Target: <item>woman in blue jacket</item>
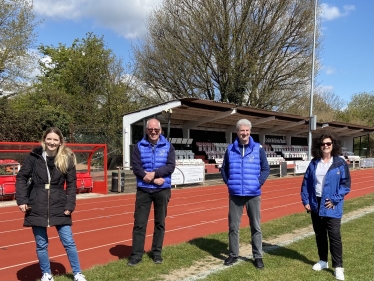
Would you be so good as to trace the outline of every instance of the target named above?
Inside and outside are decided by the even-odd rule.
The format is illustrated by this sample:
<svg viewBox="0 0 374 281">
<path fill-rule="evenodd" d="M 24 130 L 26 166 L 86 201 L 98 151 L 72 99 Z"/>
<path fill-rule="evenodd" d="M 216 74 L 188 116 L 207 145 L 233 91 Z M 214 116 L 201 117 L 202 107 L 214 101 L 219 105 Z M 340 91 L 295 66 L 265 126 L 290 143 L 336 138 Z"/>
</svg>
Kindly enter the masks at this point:
<svg viewBox="0 0 374 281">
<path fill-rule="evenodd" d="M 313 158 L 310 163 L 304 176 L 301 188 L 301 198 L 305 209 L 311 216 L 313 227 L 316 237 L 316 243 L 320 260 L 313 266 L 313 270 L 319 271 L 328 268 L 328 241 L 330 244 L 330 251 L 332 259 L 332 266 L 335 270 L 334 274 L 337 280 L 344 280 L 344 274 L 342 253 L 341 226 L 341 220 L 343 213 L 344 196 L 350 192 L 351 179 L 348 166 L 344 159 L 339 156 L 341 153 L 341 146 L 333 136 L 329 134 L 323 134 L 315 140 L 311 151 Z"/>
</svg>

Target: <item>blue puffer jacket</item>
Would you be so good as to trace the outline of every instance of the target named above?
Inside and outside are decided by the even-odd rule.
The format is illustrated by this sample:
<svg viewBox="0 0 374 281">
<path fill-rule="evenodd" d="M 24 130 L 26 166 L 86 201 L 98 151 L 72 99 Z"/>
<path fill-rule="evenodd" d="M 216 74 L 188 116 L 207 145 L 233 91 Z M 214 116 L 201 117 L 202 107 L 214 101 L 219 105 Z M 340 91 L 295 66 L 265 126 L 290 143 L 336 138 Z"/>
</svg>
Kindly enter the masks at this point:
<svg viewBox="0 0 374 281">
<path fill-rule="evenodd" d="M 261 186 L 264 182 L 269 174 L 269 169 L 266 158 L 262 160 L 261 153 L 261 147 L 259 143 L 255 143 L 251 136 L 247 146 L 240 145 L 238 139 L 228 146 L 225 156 L 224 162 L 222 166 L 221 173 L 224 180 L 228 187 L 229 194 L 239 196 L 257 196 L 261 195 Z"/>
<path fill-rule="evenodd" d="M 169 153 L 170 149 L 170 144 L 164 136 L 160 135 L 160 138 L 154 149 L 148 140 L 144 138 L 137 144 L 140 154 L 141 164 L 144 170 L 150 172 L 154 171 L 159 168 L 165 166 L 168 160 Z M 171 188 L 171 173 L 162 177 L 166 180 L 163 185 L 156 185 L 152 182 L 148 184 L 141 179 L 143 178 L 137 177 L 137 186 L 141 188 Z"/>
<path fill-rule="evenodd" d="M 321 199 L 321 206 L 319 212 L 319 216 L 335 218 L 342 218 L 344 201 L 344 196 L 350 192 L 351 180 L 349 169 L 345 160 L 340 157 L 333 157 L 333 162 L 326 174 Z M 318 212 L 318 204 L 315 191 L 316 181 L 316 168 L 321 159 L 312 159 L 304 176 L 301 188 L 301 197 L 303 205 L 309 204 L 313 212 Z M 330 199 L 335 208 L 328 209 L 323 206 L 326 199 Z"/>
</svg>

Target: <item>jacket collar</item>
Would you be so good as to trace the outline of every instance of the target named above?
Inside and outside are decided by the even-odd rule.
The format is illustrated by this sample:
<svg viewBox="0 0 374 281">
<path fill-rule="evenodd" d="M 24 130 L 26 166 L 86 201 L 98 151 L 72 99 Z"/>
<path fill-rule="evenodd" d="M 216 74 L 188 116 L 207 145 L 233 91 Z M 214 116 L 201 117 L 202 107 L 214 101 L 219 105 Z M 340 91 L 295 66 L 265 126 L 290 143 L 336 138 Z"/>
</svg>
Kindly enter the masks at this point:
<svg viewBox="0 0 374 281">
<path fill-rule="evenodd" d="M 37 146 L 39 147 L 34 148 L 31 153 L 31 154 L 35 154 L 39 156 L 42 156 L 43 150 L 42 146 Z"/>
</svg>

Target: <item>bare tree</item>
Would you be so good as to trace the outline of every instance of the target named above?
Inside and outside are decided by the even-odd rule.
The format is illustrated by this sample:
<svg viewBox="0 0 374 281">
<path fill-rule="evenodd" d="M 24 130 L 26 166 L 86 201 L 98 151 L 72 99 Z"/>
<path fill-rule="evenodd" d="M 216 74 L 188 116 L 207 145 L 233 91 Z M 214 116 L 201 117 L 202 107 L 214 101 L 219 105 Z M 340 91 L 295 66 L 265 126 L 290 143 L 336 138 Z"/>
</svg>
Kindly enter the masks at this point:
<svg viewBox="0 0 374 281">
<path fill-rule="evenodd" d="M 274 109 L 302 96 L 306 91 L 310 82 L 312 55 L 314 20 L 314 1 L 304 0 L 164 0 L 163 4 L 148 17 L 148 35 L 133 49 L 137 65 L 135 75 L 151 89 L 152 97 L 162 101 L 168 98 L 194 97 L 246 105 L 264 109 Z"/>
<path fill-rule="evenodd" d="M 321 87 L 316 87 L 313 94 L 313 114 L 317 115 L 317 119 L 319 122 L 330 121 L 344 121 L 341 118 L 342 111 L 347 105 L 345 101 L 340 97 L 334 93 L 324 89 Z M 283 106 L 277 109 L 282 112 L 305 116 L 309 116 L 310 108 L 310 93 L 306 93 L 297 100 L 291 101 Z"/>
<path fill-rule="evenodd" d="M 35 37 L 34 28 L 39 23 L 35 21 L 35 17 L 32 5 L 32 1 L 26 0 L 0 0 L 0 96 L 2 91 L 9 91 L 14 92 L 27 83 L 30 74 L 37 63 L 34 53 L 29 49 L 33 46 Z"/>
</svg>

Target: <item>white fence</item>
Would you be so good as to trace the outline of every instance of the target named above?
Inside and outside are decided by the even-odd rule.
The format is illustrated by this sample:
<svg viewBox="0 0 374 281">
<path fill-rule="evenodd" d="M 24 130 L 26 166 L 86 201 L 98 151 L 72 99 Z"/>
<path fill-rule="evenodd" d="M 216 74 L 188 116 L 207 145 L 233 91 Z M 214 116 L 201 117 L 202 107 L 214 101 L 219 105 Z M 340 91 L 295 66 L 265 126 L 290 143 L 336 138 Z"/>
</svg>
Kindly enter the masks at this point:
<svg viewBox="0 0 374 281">
<path fill-rule="evenodd" d="M 361 158 L 360 161 L 360 167 L 363 168 L 373 168 L 374 166 L 374 158 Z"/>
</svg>

